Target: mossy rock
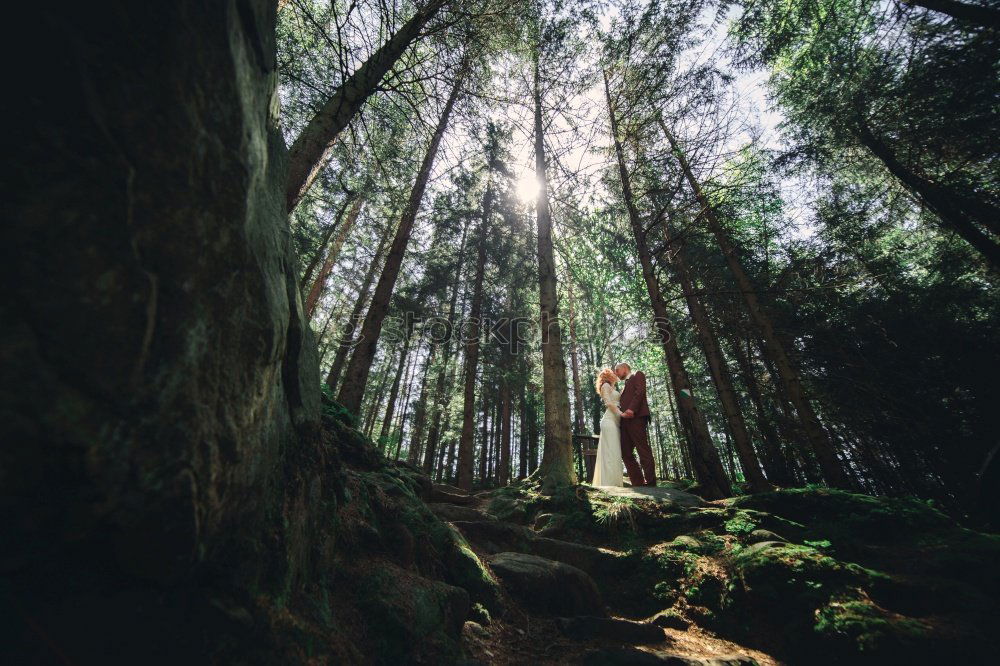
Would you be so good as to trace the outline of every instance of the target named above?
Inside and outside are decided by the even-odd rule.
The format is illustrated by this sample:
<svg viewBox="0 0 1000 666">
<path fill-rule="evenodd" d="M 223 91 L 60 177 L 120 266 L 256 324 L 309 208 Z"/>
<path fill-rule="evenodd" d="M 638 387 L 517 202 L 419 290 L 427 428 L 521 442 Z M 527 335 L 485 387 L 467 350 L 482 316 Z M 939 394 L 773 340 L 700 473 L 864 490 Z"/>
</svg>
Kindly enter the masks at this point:
<svg viewBox="0 0 1000 666">
<path fill-rule="evenodd" d="M 463 588 L 475 602 L 479 602 L 495 613 L 501 610 L 501 594 L 497 581 L 483 564 L 462 535 L 450 524 L 440 520 L 418 496 L 419 482 L 408 470 L 390 464 L 378 470 L 351 474 L 350 486 L 353 490 L 353 499 L 342 508 L 343 526 L 350 526 L 351 553 L 370 555 L 374 552 L 402 567 L 416 572 L 425 577 Z"/>
<path fill-rule="evenodd" d="M 451 583 L 467 590 L 473 600 L 495 614 L 502 611 L 502 597 L 499 584 L 495 577 L 479 558 L 459 531 L 452 526 L 448 525 L 450 540 L 443 557 L 446 568 L 445 578 Z"/>
<path fill-rule="evenodd" d="M 927 503 L 912 498 L 878 498 L 839 490 L 807 488 L 784 490 L 737 498 L 728 503 L 733 508 L 758 510 L 802 526 L 801 533 L 796 534 L 772 523 L 760 525 L 794 541 L 828 544 L 827 551 L 839 559 L 894 573 L 960 580 L 977 586 L 994 595 L 1000 594 L 1000 569 L 993 564 L 1000 559 L 1000 536 L 975 532 L 958 525 L 954 520 Z"/>
<path fill-rule="evenodd" d="M 741 581 L 745 593 L 756 604 L 781 604 L 779 610 L 810 616 L 817 606 L 828 599 L 831 593 L 846 587 L 866 584 L 880 575 L 855 564 L 842 562 L 812 547 L 789 544 L 784 542 L 767 541 L 755 544 L 737 552 L 732 557 L 734 575 Z"/>
<path fill-rule="evenodd" d="M 944 659 L 954 646 L 937 644 L 938 640 L 928 622 L 895 614 L 877 606 L 867 599 L 845 599 L 832 601 L 817 611 L 815 629 L 817 633 L 837 644 L 837 653 L 856 655 L 859 660 L 873 661 L 891 655 L 895 663 L 926 663 L 930 659 Z"/>
<path fill-rule="evenodd" d="M 379 563 L 369 570 L 355 571 L 351 573 L 352 591 L 356 595 L 358 608 L 366 617 L 363 640 L 372 647 L 372 662 L 383 664 L 408 663 L 432 656 L 436 658 L 458 654 L 461 629 L 469 614 L 471 606 L 468 593 L 461 588 L 424 578 L 389 563 Z"/>
</svg>

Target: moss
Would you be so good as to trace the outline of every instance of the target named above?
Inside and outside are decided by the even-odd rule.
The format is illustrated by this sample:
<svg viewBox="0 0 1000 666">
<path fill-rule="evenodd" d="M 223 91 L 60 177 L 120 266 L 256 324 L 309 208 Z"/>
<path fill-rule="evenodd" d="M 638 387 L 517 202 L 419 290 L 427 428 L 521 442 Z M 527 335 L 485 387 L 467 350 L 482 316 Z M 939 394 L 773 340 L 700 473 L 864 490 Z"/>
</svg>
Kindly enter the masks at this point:
<svg viewBox="0 0 1000 666">
<path fill-rule="evenodd" d="M 818 610 L 815 631 L 832 638 L 849 640 L 860 653 L 872 653 L 884 651 L 891 647 L 895 653 L 900 647 L 914 646 L 927 640 L 931 634 L 931 626 L 923 621 L 892 614 L 866 600 L 835 600 Z"/>
<path fill-rule="evenodd" d="M 486 568 L 465 539 L 453 526 L 447 525 L 450 543 L 444 560 L 447 568 L 446 577 L 451 583 L 467 590 L 474 601 L 495 613 L 499 613 L 502 609 L 500 586 L 491 572 Z"/>
<path fill-rule="evenodd" d="M 611 496 L 607 502 L 599 505 L 593 512 L 593 517 L 596 523 L 614 532 L 620 528 L 625 527 L 632 531 L 636 530 L 636 520 L 635 515 L 637 507 L 637 503 L 629 497 Z"/>
<path fill-rule="evenodd" d="M 473 606 L 470 615 L 470 619 L 481 625 L 487 625 L 491 624 L 492 620 L 489 610 L 480 603 L 473 603 Z"/>
<path fill-rule="evenodd" d="M 748 534 L 758 527 L 758 522 L 751 512 L 740 510 L 731 518 L 724 523 L 725 532 L 739 536 L 744 536 Z"/>
<path fill-rule="evenodd" d="M 424 652 L 439 656 L 457 654 L 459 633 L 470 608 L 468 596 L 462 589 L 413 575 L 390 564 L 381 564 L 366 572 L 354 572 L 352 589 L 358 596 L 358 607 L 365 615 L 365 637 L 373 649 L 372 661 L 388 664 L 414 661 Z"/>
</svg>

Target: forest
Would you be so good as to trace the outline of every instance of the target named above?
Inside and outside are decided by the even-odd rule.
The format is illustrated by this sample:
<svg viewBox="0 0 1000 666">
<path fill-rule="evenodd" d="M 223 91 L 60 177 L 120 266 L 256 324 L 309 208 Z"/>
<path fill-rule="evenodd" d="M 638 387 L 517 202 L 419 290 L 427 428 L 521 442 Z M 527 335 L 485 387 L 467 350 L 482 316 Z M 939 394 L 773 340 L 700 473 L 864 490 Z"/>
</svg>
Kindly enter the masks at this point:
<svg viewBox="0 0 1000 666">
<path fill-rule="evenodd" d="M 24 6 L 15 10 L 13 112 L 5 193 L 1 475 L 7 536 L 1 557 L 6 663 L 375 664 L 661 664 L 702 665 L 993 663 L 1000 613 L 1000 112 L 1000 3 L 991 0 L 182 0 L 162 4 L 115 1 L 100 7 Z"/>
</svg>

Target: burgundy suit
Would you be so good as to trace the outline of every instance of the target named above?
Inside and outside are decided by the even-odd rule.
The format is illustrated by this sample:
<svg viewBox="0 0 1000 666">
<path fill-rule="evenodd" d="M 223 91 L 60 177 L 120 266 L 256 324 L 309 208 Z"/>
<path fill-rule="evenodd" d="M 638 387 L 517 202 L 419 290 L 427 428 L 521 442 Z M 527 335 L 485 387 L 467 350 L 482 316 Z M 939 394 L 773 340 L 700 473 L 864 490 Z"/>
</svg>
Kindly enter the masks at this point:
<svg viewBox="0 0 1000 666">
<path fill-rule="evenodd" d="M 656 485 L 655 464 L 648 437 L 648 422 L 650 418 L 650 412 L 647 400 L 645 375 L 638 370 L 627 379 L 620 400 L 620 408 L 623 413 L 631 408 L 634 418 L 621 418 L 621 454 L 632 486 Z M 638 453 L 639 462 L 636 461 L 635 453 Z"/>
</svg>

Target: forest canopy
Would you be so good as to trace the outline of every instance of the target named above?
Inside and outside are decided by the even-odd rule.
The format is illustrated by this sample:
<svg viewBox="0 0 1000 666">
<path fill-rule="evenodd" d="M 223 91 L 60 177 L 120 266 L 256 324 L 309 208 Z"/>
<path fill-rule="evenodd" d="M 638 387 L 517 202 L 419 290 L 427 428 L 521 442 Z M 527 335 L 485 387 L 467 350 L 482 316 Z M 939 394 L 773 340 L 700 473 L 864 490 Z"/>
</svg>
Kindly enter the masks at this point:
<svg viewBox="0 0 1000 666">
<path fill-rule="evenodd" d="M 360 5 L 290 0 L 279 11 L 279 69 L 282 121 L 294 167 L 309 132 L 323 123 L 334 101 L 345 121 L 326 131 L 323 155 L 312 157 L 313 182 L 290 202 L 293 234 L 305 268 L 300 281 L 320 344 L 326 386 L 389 456 L 408 460 L 459 486 L 503 484 L 536 471 L 568 482 L 572 474 L 569 433 L 596 433 L 603 405 L 591 385 L 599 369 L 627 360 L 648 375 L 654 449 L 663 476 L 693 477 L 710 493 L 822 482 L 879 494 L 913 494 L 970 509 L 978 473 L 996 443 L 998 297 L 997 62 L 996 11 L 985 5 L 850 1 L 768 2 L 379 2 Z M 513 349 L 495 329 L 502 322 L 518 321 L 535 338 Z M 465 323 L 464 335 L 435 339 L 432 328 Z M 539 346 L 540 314 L 560 326 Z"/>
</svg>

